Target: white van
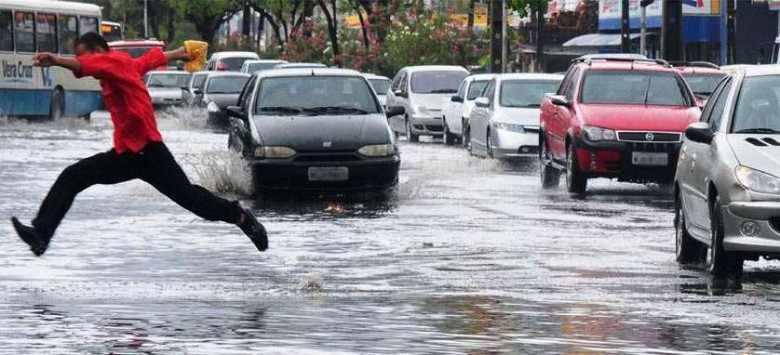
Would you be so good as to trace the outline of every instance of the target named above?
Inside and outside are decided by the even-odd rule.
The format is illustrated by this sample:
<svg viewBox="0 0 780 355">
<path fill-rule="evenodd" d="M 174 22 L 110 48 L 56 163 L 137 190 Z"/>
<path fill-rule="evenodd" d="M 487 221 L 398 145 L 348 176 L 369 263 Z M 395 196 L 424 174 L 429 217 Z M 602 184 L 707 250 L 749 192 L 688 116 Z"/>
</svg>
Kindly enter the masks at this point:
<svg viewBox="0 0 780 355">
<path fill-rule="evenodd" d="M 212 54 L 206 65 L 206 71 L 240 71 L 245 61 L 250 60 L 258 60 L 260 59 L 258 54 L 253 52 L 227 51 L 223 52 L 217 52 Z"/>
</svg>

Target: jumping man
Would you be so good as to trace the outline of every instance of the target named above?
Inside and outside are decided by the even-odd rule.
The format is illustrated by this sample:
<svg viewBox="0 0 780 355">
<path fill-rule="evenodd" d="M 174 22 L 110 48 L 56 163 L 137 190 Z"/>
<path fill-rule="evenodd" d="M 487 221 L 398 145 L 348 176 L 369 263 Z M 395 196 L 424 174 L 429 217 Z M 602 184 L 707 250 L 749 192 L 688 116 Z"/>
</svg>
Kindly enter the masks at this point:
<svg viewBox="0 0 780 355">
<path fill-rule="evenodd" d="M 114 126 L 113 149 L 82 160 L 66 168 L 60 175 L 44 200 L 31 226 L 23 225 L 15 216 L 11 220 L 18 234 L 36 256 L 42 255 L 47 249 L 54 233 L 78 193 L 95 184 L 115 184 L 139 178 L 148 183 L 175 202 L 204 219 L 235 224 L 247 235 L 259 251 L 267 250 L 268 243 L 265 229 L 250 211 L 241 207 L 237 201 L 232 202 L 216 196 L 204 188 L 190 182 L 165 145 L 158 130 L 149 94 L 141 79 L 144 74 L 173 60 L 192 60 L 183 48 L 166 52 L 156 48 L 133 60 L 127 53 L 110 50 L 106 41 L 97 33 L 89 33 L 80 37 L 75 43 L 75 58 L 62 57 L 49 53 L 39 53 L 33 57 L 33 65 L 41 67 L 59 66 L 71 70 L 76 77 L 93 76 L 101 82 L 103 100 L 110 114 Z"/>
</svg>

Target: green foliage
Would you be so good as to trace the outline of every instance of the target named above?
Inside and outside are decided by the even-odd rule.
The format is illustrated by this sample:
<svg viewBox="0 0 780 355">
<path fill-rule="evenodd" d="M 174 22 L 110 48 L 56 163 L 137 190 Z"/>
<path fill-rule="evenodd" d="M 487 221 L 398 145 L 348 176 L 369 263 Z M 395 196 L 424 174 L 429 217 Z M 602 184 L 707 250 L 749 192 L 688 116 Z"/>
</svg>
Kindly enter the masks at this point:
<svg viewBox="0 0 780 355">
<path fill-rule="evenodd" d="M 512 8 L 518 12 L 521 19 L 527 16 L 536 11 L 546 11 L 549 4 L 550 0 L 512 0 Z"/>
</svg>

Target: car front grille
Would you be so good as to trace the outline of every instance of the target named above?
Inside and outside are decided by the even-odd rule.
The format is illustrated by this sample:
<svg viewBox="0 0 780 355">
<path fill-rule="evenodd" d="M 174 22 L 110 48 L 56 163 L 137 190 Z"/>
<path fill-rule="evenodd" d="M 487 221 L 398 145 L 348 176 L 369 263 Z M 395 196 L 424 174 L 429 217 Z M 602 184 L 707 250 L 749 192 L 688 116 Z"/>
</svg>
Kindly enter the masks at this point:
<svg viewBox="0 0 780 355">
<path fill-rule="evenodd" d="M 676 143 L 680 142 L 682 137 L 681 133 L 660 132 L 618 131 L 617 136 L 619 141 L 634 142 L 653 142 Z"/>
<path fill-rule="evenodd" d="M 645 152 L 662 152 L 673 153 L 677 150 L 675 144 L 665 143 L 645 143 L 633 142 L 628 144 L 630 151 Z"/>
</svg>

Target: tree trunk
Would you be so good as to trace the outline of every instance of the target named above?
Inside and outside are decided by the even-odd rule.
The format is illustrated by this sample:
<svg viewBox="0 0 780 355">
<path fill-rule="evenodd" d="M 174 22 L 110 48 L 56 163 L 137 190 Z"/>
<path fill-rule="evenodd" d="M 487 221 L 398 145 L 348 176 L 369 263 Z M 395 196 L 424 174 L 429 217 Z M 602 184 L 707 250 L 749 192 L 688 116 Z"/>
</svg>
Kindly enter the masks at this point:
<svg viewBox="0 0 780 355">
<path fill-rule="evenodd" d="M 360 25 L 363 37 L 364 45 L 366 49 L 370 49 L 370 43 L 368 33 L 368 28 L 367 28 L 365 20 L 362 13 L 359 8 L 357 8 L 358 18 L 359 16 Z"/>
<path fill-rule="evenodd" d="M 477 0 L 469 0 L 468 16 L 467 21 L 467 28 L 470 34 L 473 32 L 475 16 L 475 1 Z"/>
<path fill-rule="evenodd" d="M 175 38 L 175 25 L 176 13 L 174 9 L 169 7 L 168 11 L 167 34 L 166 43 L 169 43 L 168 44 L 173 42 Z"/>
<path fill-rule="evenodd" d="M 250 33 L 252 17 L 251 14 L 251 9 L 249 5 L 248 1 L 245 0 L 243 3 L 242 29 L 242 35 L 244 38 L 244 40 L 248 40 Z"/>
<path fill-rule="evenodd" d="M 334 58 L 334 62 L 337 67 L 341 67 L 341 63 L 339 57 L 340 52 L 339 47 L 337 32 L 338 28 L 337 9 L 336 0 L 330 0 L 331 5 L 333 10 L 332 13 L 328 10 L 327 5 L 327 0 L 320 0 L 319 4 L 326 18 L 327 23 L 328 27 L 328 31 L 331 42 L 332 49 Z"/>
</svg>

